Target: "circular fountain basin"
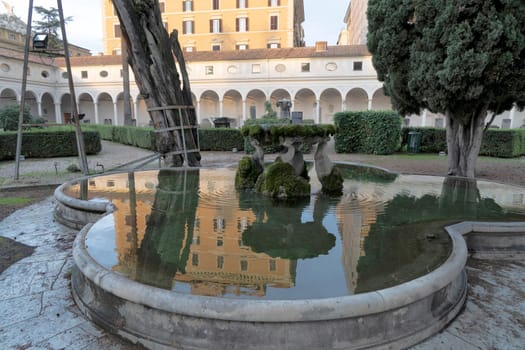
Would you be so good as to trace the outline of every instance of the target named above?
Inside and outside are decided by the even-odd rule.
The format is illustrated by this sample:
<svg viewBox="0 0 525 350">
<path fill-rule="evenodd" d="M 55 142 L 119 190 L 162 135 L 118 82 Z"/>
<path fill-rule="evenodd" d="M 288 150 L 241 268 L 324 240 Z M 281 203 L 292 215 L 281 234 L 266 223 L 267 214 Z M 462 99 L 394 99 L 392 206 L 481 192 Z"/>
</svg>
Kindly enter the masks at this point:
<svg viewBox="0 0 525 350">
<path fill-rule="evenodd" d="M 72 279 L 73 295 L 82 312 L 93 321 L 114 333 L 152 349 L 314 349 L 387 349 L 406 348 L 436 333 L 457 315 L 465 300 L 467 247 L 460 232 L 437 232 L 435 226 L 457 221 L 454 215 L 480 215 L 484 218 L 521 214 L 496 203 L 492 196 L 464 213 L 456 213 L 465 203 L 447 203 L 443 179 L 400 176 L 376 169 L 349 166 L 345 169 L 345 192 L 340 199 L 327 199 L 315 194 L 318 188 L 312 178 L 313 194 L 308 203 L 298 203 L 299 212 L 295 214 L 280 206 L 275 209 L 254 194 L 240 195 L 233 190 L 232 169 L 209 170 L 201 169 L 197 179 L 188 177 L 185 170 L 104 175 L 67 184 L 58 191 L 81 212 L 83 203 L 104 203 L 107 213 L 85 226 L 75 240 L 73 251 L 76 266 Z M 343 268 L 326 264 L 325 271 L 310 262 L 316 258 L 338 260 Z M 229 199 L 234 198 L 234 213 L 242 212 L 237 221 L 223 211 Z M 248 275 L 249 267 L 258 265 L 255 258 L 264 261 L 269 270 Z M 235 271 L 226 269 L 230 258 L 249 262 Z M 392 245 L 401 240 L 409 247 L 422 246 L 421 252 L 411 255 L 412 248 L 396 255 L 404 247 Z M 265 232 L 281 245 L 275 248 L 260 238 Z M 205 233 L 208 229 L 217 245 L 210 249 Z M 213 227 L 206 228 L 205 220 L 213 212 Z M 203 268 L 209 256 L 213 256 L 214 267 Z M 222 256 L 233 241 L 235 248 L 233 254 Z M 287 240 L 272 233 L 283 231 L 288 233 Z M 225 285 L 225 275 L 234 280 L 229 287 Z M 376 262 L 375 255 L 384 255 L 386 261 Z M 447 209 L 438 216 L 437 203 Z M 227 231 L 234 225 L 236 230 L 232 237 Z M 171 237 L 178 234 L 167 246 L 165 237 Z M 411 236 L 415 236 L 415 244 L 406 240 Z M 311 241 L 310 245 L 301 243 L 301 238 Z M 304 269 L 304 265 L 313 265 L 313 270 Z M 153 231 L 163 231 L 160 237 Z M 250 213 L 248 222 L 242 221 Z"/>
</svg>

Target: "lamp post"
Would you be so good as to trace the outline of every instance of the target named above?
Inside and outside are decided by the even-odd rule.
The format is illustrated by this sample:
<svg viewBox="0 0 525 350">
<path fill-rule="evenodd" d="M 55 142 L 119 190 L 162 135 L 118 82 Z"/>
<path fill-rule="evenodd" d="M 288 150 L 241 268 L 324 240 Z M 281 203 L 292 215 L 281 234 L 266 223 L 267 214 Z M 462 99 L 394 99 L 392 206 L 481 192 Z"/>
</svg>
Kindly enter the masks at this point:
<svg viewBox="0 0 525 350">
<path fill-rule="evenodd" d="M 72 76 L 69 52 L 64 20 L 62 4 L 61 0 L 57 0 L 57 4 L 59 13 L 62 33 L 62 39 L 64 46 L 64 55 L 66 63 L 71 100 L 72 112 L 75 122 L 77 149 L 79 157 L 79 161 L 81 170 L 84 175 L 88 175 L 89 173 L 82 132 L 80 126 L 80 118 L 77 107 L 76 98 Z M 20 112 L 19 116 L 15 162 L 15 170 L 14 179 L 18 181 L 21 155 L 22 141 L 23 118 L 25 107 L 25 97 L 27 85 L 27 75 L 29 55 L 29 50 L 31 34 L 31 28 L 33 8 L 33 0 L 29 0 L 28 18 L 27 25 L 25 45 L 22 83 L 21 94 Z M 45 52 L 49 38 L 47 34 L 39 33 L 33 37 L 33 49 Z"/>
<path fill-rule="evenodd" d="M 22 144 L 22 127 L 25 108 L 25 95 L 27 83 L 28 58 L 29 54 L 29 42 L 31 35 L 32 10 L 33 6 L 33 0 L 29 0 L 29 7 L 27 27 L 25 44 L 24 61 L 22 75 L 22 87 L 20 108 L 19 115 L 16 149 L 15 162 L 15 170 L 14 179 L 17 180 L 19 179 L 19 169 Z"/>
</svg>

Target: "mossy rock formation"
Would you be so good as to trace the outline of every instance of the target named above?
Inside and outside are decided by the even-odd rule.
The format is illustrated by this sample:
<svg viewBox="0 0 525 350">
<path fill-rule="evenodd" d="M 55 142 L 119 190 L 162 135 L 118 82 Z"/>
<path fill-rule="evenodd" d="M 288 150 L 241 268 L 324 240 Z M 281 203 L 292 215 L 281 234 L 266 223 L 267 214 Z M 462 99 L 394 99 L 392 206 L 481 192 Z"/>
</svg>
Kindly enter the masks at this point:
<svg viewBox="0 0 525 350">
<path fill-rule="evenodd" d="M 251 157 L 245 156 L 239 161 L 235 179 L 235 188 L 238 190 L 250 189 L 254 188 L 258 178 L 262 174 L 264 170 L 257 162 L 253 161 Z"/>
<path fill-rule="evenodd" d="M 275 162 L 267 167 L 263 174 L 259 177 L 255 186 L 256 191 L 272 198 L 287 199 L 308 196 L 310 195 L 311 187 L 308 181 L 302 177 L 295 174 L 295 170 L 290 164 L 282 162 Z"/>
</svg>

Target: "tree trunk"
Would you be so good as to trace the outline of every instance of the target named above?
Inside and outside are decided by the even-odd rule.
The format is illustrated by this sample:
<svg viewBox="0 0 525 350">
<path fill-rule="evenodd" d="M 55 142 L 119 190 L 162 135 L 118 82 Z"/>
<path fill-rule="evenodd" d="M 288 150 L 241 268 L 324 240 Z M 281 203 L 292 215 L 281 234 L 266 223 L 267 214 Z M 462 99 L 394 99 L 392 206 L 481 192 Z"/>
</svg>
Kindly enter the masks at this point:
<svg viewBox="0 0 525 350">
<path fill-rule="evenodd" d="M 448 152 L 448 175 L 459 176 L 471 178 L 475 178 L 475 172 L 476 164 L 484 132 L 484 122 L 487 115 L 487 106 L 482 109 L 471 116 L 466 123 L 452 115 L 451 112 L 447 113 L 447 120 L 446 133 Z"/>
<path fill-rule="evenodd" d="M 135 75 L 135 80 L 141 94 L 145 99 L 155 130 L 158 151 L 164 155 L 169 166 L 181 166 L 184 162 L 184 149 L 188 150 L 186 159 L 189 166 L 200 166 L 200 156 L 196 129 L 185 129 L 184 127 L 191 126 L 196 127 L 197 121 L 187 77 L 183 77 L 184 86 L 182 86 L 175 60 L 177 58 L 181 70 L 185 73 L 184 61 L 180 59 L 182 55 L 179 45 L 174 45 L 165 28 L 161 16 L 157 0 L 113 0 L 113 4 L 119 18 L 122 35 L 121 39 L 126 42 L 130 65 Z M 183 107 L 178 109 L 173 107 Z"/>
</svg>

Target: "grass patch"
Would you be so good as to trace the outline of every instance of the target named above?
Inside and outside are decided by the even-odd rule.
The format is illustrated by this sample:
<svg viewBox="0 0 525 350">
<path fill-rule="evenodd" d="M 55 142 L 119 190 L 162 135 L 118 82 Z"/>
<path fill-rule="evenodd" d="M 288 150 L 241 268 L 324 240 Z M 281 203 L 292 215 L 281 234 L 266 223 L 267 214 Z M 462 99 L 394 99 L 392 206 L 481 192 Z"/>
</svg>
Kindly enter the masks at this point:
<svg viewBox="0 0 525 350">
<path fill-rule="evenodd" d="M 24 205 L 32 201 L 32 199 L 30 198 L 10 197 L 3 197 L 5 198 L 0 198 L 0 205 Z"/>
</svg>

